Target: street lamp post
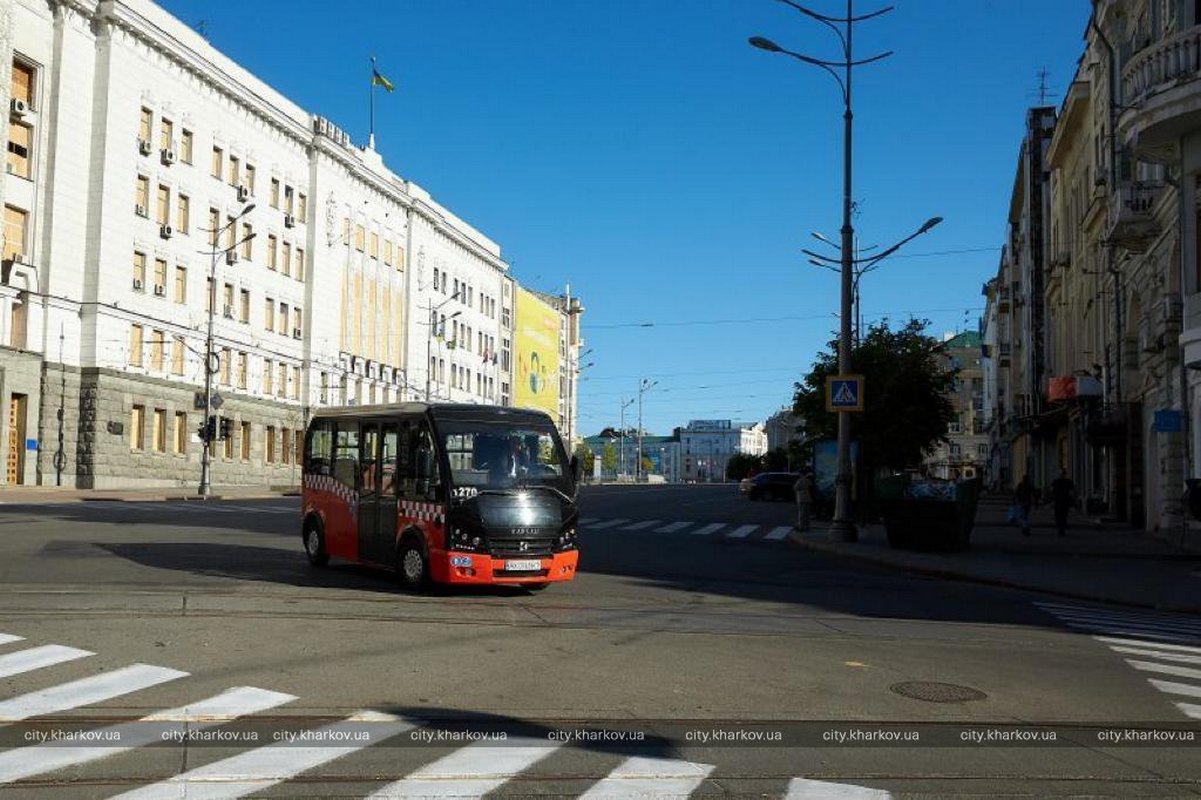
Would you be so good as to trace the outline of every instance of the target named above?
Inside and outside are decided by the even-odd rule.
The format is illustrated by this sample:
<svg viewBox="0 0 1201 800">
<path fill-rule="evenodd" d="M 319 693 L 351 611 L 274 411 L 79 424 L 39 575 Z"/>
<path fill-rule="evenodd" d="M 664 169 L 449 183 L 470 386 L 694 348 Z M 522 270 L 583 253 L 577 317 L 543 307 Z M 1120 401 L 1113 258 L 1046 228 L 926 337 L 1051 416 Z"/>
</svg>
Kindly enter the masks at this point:
<svg viewBox="0 0 1201 800">
<path fill-rule="evenodd" d="M 635 478 L 635 482 L 639 482 L 641 477 L 642 445 L 643 434 L 642 423 L 642 395 L 659 383 L 645 378 L 640 383 L 638 393 L 638 420 L 637 443 Z"/>
<path fill-rule="evenodd" d="M 221 234 L 232 227 L 255 208 L 255 203 L 250 203 L 236 216 L 230 219 L 221 227 L 207 232 L 212 234 L 209 298 L 204 368 L 205 374 L 203 432 L 204 432 L 200 483 L 198 489 L 198 496 L 207 497 L 211 495 L 211 464 L 212 444 L 215 432 L 214 428 L 208 424 L 212 413 L 212 381 L 214 373 L 219 369 L 219 364 L 214 365 L 214 323 L 217 292 L 217 282 L 216 275 L 219 258 L 254 238 L 256 234 L 252 233 L 224 248 L 217 247 Z M 211 251 L 199 251 L 205 253 Z"/>
<path fill-rule="evenodd" d="M 789 51 L 762 37 L 753 37 L 748 41 L 752 46 L 771 52 L 782 53 L 825 70 L 840 84 L 844 102 L 844 129 L 843 190 L 841 240 L 841 280 L 840 303 L 839 374 L 849 374 L 851 369 L 851 324 L 853 281 L 853 249 L 854 231 L 852 224 L 852 68 L 879 60 L 891 55 L 891 50 L 856 62 L 852 55 L 852 36 L 854 24 L 880 15 L 890 10 L 892 6 L 857 17 L 853 15 L 853 0 L 847 0 L 846 18 L 830 17 L 810 10 L 790 0 L 781 0 L 807 16 L 831 28 L 841 41 L 844 59 L 840 62 L 825 61 Z M 832 535 L 845 541 L 858 541 L 858 531 L 851 517 L 850 502 L 851 469 L 850 460 L 850 418 L 847 412 L 839 412 L 835 511 L 830 530 Z M 845 70 L 841 78 L 835 68 Z"/>
<path fill-rule="evenodd" d="M 431 364 L 432 356 L 432 342 L 438 326 L 437 322 L 436 313 L 443 306 L 459 297 L 459 291 L 455 293 L 435 306 L 432 299 L 427 304 L 429 315 L 427 338 L 426 375 L 425 388 L 425 402 L 429 402 L 431 398 L 431 381 L 433 369 Z M 449 317 L 452 319 L 460 315 L 462 311 L 457 311 Z"/>
<path fill-rule="evenodd" d="M 620 476 L 624 473 L 626 457 L 625 456 L 625 437 L 626 431 L 624 423 L 624 416 L 626 408 L 633 404 L 634 399 L 620 401 L 620 456 L 618 468 L 618 480 L 620 480 Z"/>
</svg>

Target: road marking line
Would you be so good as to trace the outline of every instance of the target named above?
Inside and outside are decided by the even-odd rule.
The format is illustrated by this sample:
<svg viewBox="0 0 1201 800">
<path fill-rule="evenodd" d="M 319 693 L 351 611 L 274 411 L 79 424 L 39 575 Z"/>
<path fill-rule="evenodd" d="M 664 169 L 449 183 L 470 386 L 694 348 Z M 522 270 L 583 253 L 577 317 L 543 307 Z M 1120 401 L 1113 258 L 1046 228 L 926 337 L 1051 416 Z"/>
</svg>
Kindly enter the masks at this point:
<svg viewBox="0 0 1201 800">
<path fill-rule="evenodd" d="M 750 534 L 752 532 L 758 529 L 759 525 L 742 525 L 726 535 L 726 538 L 731 539 L 736 539 L 747 538 Z"/>
<path fill-rule="evenodd" d="M 168 741 L 182 743 L 187 731 L 204 729 L 226 723 L 241 716 L 261 712 L 294 700 L 296 696 L 250 687 L 237 687 L 199 702 L 149 715 L 134 722 L 109 726 L 89 732 L 100 745 L 48 743 L 0 752 L 0 783 L 7 783 L 67 767 L 77 766 L 140 747 Z"/>
<path fill-rule="evenodd" d="M 1129 626 L 1096 625 L 1098 624 L 1066 622 L 1067 626 L 1072 628 L 1105 633 L 1138 636 L 1153 636 L 1160 639 L 1179 642 L 1190 642 L 1197 641 L 1197 637 L 1193 636 L 1158 633 L 1153 630 L 1141 629 Z M 1144 642 L 1144 644 L 1157 644 L 1153 642 Z"/>
<path fill-rule="evenodd" d="M 1201 664 L 1201 656 L 1183 654 L 1129 647 L 1111 646 L 1111 650 L 1122 653 L 1145 656 L 1155 658 L 1162 660 L 1184 663 Z"/>
<path fill-rule="evenodd" d="M 1115 618 L 1109 619 L 1095 615 L 1080 614 L 1073 612 L 1054 612 L 1060 619 L 1081 622 L 1100 624 L 1134 626 L 1154 630 L 1181 633 L 1193 633 L 1201 635 L 1201 625 L 1182 622 L 1174 622 Z"/>
<path fill-rule="evenodd" d="M 768 541 L 777 541 L 785 539 L 793 529 L 791 526 L 780 526 L 775 528 L 763 537 L 763 540 Z"/>
<path fill-rule="evenodd" d="M 135 664 L 124 668 L 78 680 L 23 695 L 0 702 L 0 722 L 10 722 L 53 713 L 96 703 L 183 677 L 188 677 L 188 673 L 167 668 L 143 664 Z"/>
<path fill-rule="evenodd" d="M 1201 680 L 1201 669 L 1197 669 L 1161 664 L 1130 659 L 1126 659 L 1127 663 L 1139 670 L 1150 672 L 1154 672 L 1188 678 Z"/>
<path fill-rule="evenodd" d="M 1055 615 L 1069 615 L 1097 620 L 1107 620 L 1145 624 L 1152 624 L 1181 625 L 1192 628 L 1201 628 L 1201 624 L 1192 619 L 1181 616 L 1150 613 L 1126 612 L 1068 606 L 1058 606 L 1053 604 L 1037 603 L 1037 605 Z"/>
<path fill-rule="evenodd" d="M 681 530 L 693 524 L 691 521 L 676 521 L 656 529 L 655 533 L 673 533 Z"/>
<path fill-rule="evenodd" d="M 1175 703 L 1176 707 L 1191 718 L 1197 719 L 1201 719 L 1201 704 L 1183 703 Z"/>
<path fill-rule="evenodd" d="M 725 526 L 725 523 L 710 523 L 690 532 L 693 535 L 707 535 L 711 534 Z"/>
<path fill-rule="evenodd" d="M 592 530 L 604 529 L 614 527 L 631 521 L 627 518 L 614 519 L 606 520 L 602 522 L 591 525 Z"/>
<path fill-rule="evenodd" d="M 581 796 L 579 800 L 594 800 L 600 798 L 629 797 L 687 797 L 698 788 L 713 770 L 715 766 L 670 759 L 643 757 L 630 757 Z"/>
<path fill-rule="evenodd" d="M 654 518 L 654 520 L 646 520 L 634 523 L 630 525 L 625 526 L 620 530 L 629 531 L 633 531 L 642 530 L 658 524 L 662 521 Z"/>
<path fill-rule="evenodd" d="M 825 798 L 830 798 L 834 800 L 889 800 L 893 797 L 890 792 L 866 787 L 800 778 L 793 778 L 789 783 L 788 790 L 784 800 L 821 800 Z"/>
<path fill-rule="evenodd" d="M 369 795 L 372 799 L 393 798 L 473 798 L 482 797 L 540 760 L 555 752 L 560 743 L 529 737 L 511 738 L 503 745 L 474 744 L 460 749 Z"/>
<path fill-rule="evenodd" d="M 23 637 L 9 634 L 0 633 L 0 645 L 19 641 L 23 641 Z"/>
<path fill-rule="evenodd" d="M 322 727 L 297 733 L 310 735 L 312 741 L 350 741 L 355 743 L 314 745 L 283 742 L 262 747 L 202 766 L 160 782 L 122 794 L 112 800 L 182 800 L 230 800 L 263 790 L 306 771 L 384 740 L 415 727 L 416 722 L 388 714 L 367 711 Z M 369 741 L 356 741 L 364 733 Z"/>
<path fill-rule="evenodd" d="M 84 650 L 58 645 L 45 645 L 15 652 L 0 657 L 0 678 L 6 677 L 94 655 L 94 653 Z"/>
<path fill-rule="evenodd" d="M 1156 688 L 1162 692 L 1192 697 L 1201 698 L 1201 686 L 1161 680 L 1157 679 L 1149 679 L 1149 682 Z"/>
<path fill-rule="evenodd" d="M 578 524 L 582 525 L 595 523 L 601 518 L 594 518 L 590 517 L 588 518 L 581 518 L 578 520 Z"/>
<path fill-rule="evenodd" d="M 1185 645 L 1154 642 L 1144 640 L 1101 636 L 1095 636 L 1096 640 L 1108 643 L 1129 645 L 1145 647 L 1152 647 L 1159 650 L 1167 650 L 1201 654 L 1201 647 Z"/>
</svg>

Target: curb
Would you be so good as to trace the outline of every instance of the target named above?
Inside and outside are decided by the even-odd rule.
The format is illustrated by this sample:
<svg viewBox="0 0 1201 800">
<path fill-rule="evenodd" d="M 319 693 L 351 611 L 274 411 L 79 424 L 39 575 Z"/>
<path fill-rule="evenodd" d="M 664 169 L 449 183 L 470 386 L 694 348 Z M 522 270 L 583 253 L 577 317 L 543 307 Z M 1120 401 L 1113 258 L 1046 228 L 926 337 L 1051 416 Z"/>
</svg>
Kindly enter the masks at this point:
<svg viewBox="0 0 1201 800">
<path fill-rule="evenodd" d="M 816 540 L 799 538 L 794 530 L 789 537 L 792 542 L 803 549 L 881 566 L 897 571 L 937 578 L 1024 591 L 1031 591 L 1056 597 L 1102 603 L 1118 606 L 1201 615 L 1201 605 L 1187 605 L 1172 603 L 1147 603 L 1115 598 L 1095 593 L 1069 591 L 1016 581 L 981 576 L 939 567 L 900 563 L 869 552 L 848 552 L 828 543 Z"/>
</svg>

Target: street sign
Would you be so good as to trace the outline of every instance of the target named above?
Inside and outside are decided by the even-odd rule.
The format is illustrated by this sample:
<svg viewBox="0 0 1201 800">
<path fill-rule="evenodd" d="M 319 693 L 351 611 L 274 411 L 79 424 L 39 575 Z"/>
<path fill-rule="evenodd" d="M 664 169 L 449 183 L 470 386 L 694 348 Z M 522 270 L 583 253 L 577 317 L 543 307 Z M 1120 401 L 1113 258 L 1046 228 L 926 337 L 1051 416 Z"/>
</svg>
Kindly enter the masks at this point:
<svg viewBox="0 0 1201 800">
<path fill-rule="evenodd" d="M 221 395 L 216 392 L 212 392 L 210 400 L 210 405 L 213 410 L 218 410 L 223 405 L 224 401 Z"/>
<path fill-rule="evenodd" d="M 1182 414 L 1179 410 L 1171 409 L 1161 409 L 1154 412 L 1154 417 L 1153 428 L 1156 432 L 1165 433 L 1177 433 L 1182 432 L 1183 428 Z"/>
<path fill-rule="evenodd" d="M 863 411 L 864 375 L 839 375 L 827 377 L 826 407 L 828 411 Z"/>
</svg>

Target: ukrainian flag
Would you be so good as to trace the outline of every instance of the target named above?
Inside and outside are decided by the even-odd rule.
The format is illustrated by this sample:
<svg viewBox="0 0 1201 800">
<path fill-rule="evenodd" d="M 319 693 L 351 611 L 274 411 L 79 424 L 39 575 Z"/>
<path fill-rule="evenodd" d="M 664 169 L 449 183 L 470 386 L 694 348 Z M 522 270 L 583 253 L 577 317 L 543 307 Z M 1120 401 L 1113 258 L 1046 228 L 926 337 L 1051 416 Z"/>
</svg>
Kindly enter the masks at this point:
<svg viewBox="0 0 1201 800">
<path fill-rule="evenodd" d="M 381 86 L 386 91 L 391 92 L 395 89 L 393 83 L 380 73 L 373 66 L 371 82 L 373 86 Z"/>
</svg>

